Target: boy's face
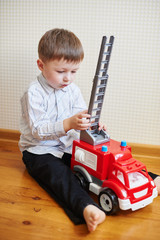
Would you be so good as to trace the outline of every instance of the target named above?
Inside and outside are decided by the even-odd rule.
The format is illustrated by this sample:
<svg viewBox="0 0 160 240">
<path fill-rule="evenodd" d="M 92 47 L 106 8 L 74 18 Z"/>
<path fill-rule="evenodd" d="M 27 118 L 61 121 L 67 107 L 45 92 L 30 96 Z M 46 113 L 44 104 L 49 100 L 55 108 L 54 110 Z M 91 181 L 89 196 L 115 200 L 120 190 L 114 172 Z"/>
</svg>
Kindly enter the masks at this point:
<svg viewBox="0 0 160 240">
<path fill-rule="evenodd" d="M 75 79 L 77 70 L 79 69 L 80 63 L 70 62 L 68 62 L 62 59 L 60 60 L 51 60 L 44 63 L 43 63 L 41 59 L 37 59 L 37 64 L 39 68 L 42 72 L 43 76 L 45 77 L 47 81 L 50 86 L 56 89 L 61 89 L 67 86 L 72 83 Z"/>
</svg>

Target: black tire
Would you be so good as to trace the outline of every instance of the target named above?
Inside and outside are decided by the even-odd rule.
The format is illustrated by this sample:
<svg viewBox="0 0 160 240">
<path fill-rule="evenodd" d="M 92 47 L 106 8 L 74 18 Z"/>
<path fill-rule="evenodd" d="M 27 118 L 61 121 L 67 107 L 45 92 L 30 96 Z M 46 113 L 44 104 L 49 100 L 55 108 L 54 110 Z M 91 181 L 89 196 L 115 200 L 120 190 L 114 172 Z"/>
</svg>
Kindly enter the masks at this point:
<svg viewBox="0 0 160 240">
<path fill-rule="evenodd" d="M 116 213 L 119 209 L 118 197 L 117 196 L 111 189 L 106 189 L 101 192 L 100 193 L 98 197 L 99 204 L 105 212 L 108 215 L 112 215 Z"/>
<path fill-rule="evenodd" d="M 75 175 L 78 180 L 79 183 L 84 190 L 89 191 L 89 184 L 82 174 L 79 172 L 75 172 Z"/>
</svg>

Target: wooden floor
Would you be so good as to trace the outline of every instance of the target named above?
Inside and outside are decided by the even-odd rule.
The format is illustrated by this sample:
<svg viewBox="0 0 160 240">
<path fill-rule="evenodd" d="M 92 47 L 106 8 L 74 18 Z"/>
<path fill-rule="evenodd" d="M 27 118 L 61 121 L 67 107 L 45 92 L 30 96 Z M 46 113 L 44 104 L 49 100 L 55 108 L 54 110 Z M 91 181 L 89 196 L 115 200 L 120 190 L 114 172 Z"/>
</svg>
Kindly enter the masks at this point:
<svg viewBox="0 0 160 240">
<path fill-rule="evenodd" d="M 100 240 L 108 240 L 112 239 L 117 240 L 125 240 L 160 239 L 160 196 L 156 198 L 152 204 L 140 210 L 134 212 L 128 211 L 119 212 L 116 216 L 108 216 L 105 222 L 99 226 L 96 231 L 92 233 L 88 233 L 87 228 L 85 224 L 76 226 L 70 221 L 64 212 L 52 198 L 43 190 L 39 186 L 28 174 L 24 166 L 21 161 L 21 153 L 13 149 L 11 150 L 6 150 L 3 147 L 0 151 L 0 240 L 52 240 L 50 239 L 60 240 L 64 239 L 69 240 L 95 239 Z M 148 169 L 159 174 L 160 174 L 160 159 L 157 157 L 135 156 L 145 163 Z"/>
</svg>

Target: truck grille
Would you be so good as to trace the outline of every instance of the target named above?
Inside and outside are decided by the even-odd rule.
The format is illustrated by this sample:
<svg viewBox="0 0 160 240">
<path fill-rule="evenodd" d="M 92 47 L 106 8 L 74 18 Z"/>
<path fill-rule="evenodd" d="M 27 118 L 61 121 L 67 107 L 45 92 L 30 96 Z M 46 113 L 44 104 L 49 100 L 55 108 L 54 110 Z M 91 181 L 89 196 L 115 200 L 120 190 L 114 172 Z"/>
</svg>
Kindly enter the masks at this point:
<svg viewBox="0 0 160 240">
<path fill-rule="evenodd" d="M 144 190 L 134 193 L 133 194 L 135 198 L 139 198 L 146 195 L 148 191 L 148 188 L 144 189 Z"/>
</svg>

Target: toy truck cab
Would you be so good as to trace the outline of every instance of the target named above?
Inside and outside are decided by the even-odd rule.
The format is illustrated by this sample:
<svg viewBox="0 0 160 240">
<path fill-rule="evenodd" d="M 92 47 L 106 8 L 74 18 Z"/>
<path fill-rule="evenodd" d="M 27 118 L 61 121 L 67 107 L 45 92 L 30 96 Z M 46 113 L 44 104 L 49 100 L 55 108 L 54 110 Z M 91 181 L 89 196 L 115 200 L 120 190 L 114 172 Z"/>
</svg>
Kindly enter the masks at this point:
<svg viewBox="0 0 160 240">
<path fill-rule="evenodd" d="M 131 148 L 128 146 L 121 146 L 121 143 L 118 142 L 111 139 L 110 141 L 104 144 L 94 146 L 80 140 L 73 141 L 73 150 L 71 162 L 71 167 L 75 174 L 78 178 L 82 186 L 86 189 L 98 195 L 98 199 L 100 206 L 104 209 L 107 214 L 113 214 L 119 210 L 119 208 L 123 210 L 127 210 L 129 209 L 136 210 L 150 204 L 157 195 L 157 190 L 155 185 L 153 181 L 148 174 L 146 167 L 140 162 L 133 158 L 131 152 Z"/>
</svg>

